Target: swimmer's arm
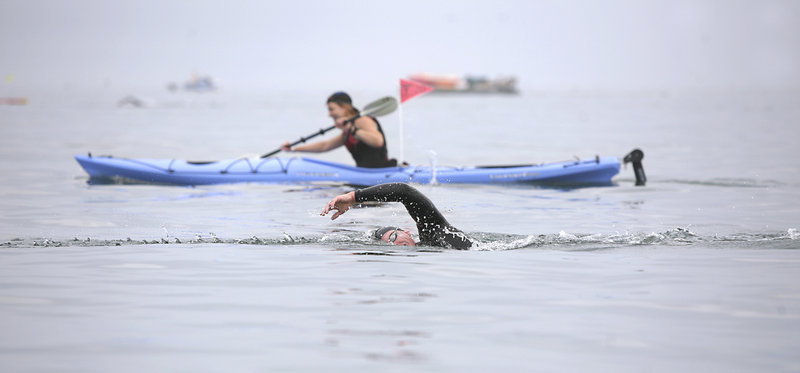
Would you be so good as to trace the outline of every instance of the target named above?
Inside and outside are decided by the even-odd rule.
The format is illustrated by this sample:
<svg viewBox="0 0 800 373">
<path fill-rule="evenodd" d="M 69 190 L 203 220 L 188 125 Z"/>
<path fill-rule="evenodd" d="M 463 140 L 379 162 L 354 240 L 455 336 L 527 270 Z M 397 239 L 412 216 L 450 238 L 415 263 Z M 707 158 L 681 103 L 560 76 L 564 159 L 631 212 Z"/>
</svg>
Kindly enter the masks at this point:
<svg viewBox="0 0 800 373">
<path fill-rule="evenodd" d="M 355 192 L 349 192 L 342 195 L 337 196 L 328 203 L 322 211 L 320 215 L 324 216 L 332 210 L 336 210 L 338 211 L 331 216 L 331 220 L 334 220 L 344 213 L 349 210 L 349 209 L 355 201 Z"/>
<path fill-rule="evenodd" d="M 355 191 L 355 202 L 373 201 L 380 202 L 399 202 L 403 204 L 412 218 L 416 223 L 421 236 L 428 231 L 441 228 L 450 225 L 444 217 L 430 200 L 420 192 L 414 188 L 404 183 L 388 183 L 362 189 Z"/>
<path fill-rule="evenodd" d="M 368 201 L 383 202 L 402 202 L 420 229 L 427 227 L 442 226 L 448 224 L 446 220 L 429 199 L 414 188 L 406 184 L 400 183 L 389 183 L 366 188 L 347 193 L 336 197 L 326 204 L 321 213 L 322 217 L 333 210 L 338 210 L 331 218 L 332 220 L 337 218 L 344 213 L 356 202 L 364 202 Z"/>
</svg>

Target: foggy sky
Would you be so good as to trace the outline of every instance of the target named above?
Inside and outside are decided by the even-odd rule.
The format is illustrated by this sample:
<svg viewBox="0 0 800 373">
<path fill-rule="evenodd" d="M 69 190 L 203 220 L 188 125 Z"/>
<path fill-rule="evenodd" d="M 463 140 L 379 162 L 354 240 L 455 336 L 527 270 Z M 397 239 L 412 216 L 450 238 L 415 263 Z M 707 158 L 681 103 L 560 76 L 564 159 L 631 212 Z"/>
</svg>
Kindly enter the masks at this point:
<svg viewBox="0 0 800 373">
<path fill-rule="evenodd" d="M 209 74 L 225 89 L 272 91 L 331 89 L 388 90 L 400 78 L 416 72 L 518 76 L 522 90 L 570 89 L 607 90 L 748 89 L 800 89 L 800 1 L 720 1 L 698 0 L 660 1 L 290 1 L 107 1 L 103 0 L 47 1 L 1 0 L 0 5 L 0 72 L 4 84 L 41 89 L 69 85 L 91 90 L 103 87 L 163 87 L 168 82 L 188 79 L 192 73 Z"/>
</svg>

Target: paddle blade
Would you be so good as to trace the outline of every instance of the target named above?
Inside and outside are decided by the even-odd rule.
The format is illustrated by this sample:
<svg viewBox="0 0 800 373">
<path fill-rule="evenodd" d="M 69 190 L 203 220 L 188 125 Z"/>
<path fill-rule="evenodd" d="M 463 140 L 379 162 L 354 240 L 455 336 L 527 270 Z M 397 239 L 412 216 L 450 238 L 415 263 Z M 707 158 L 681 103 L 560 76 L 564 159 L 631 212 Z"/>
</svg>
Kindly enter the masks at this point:
<svg viewBox="0 0 800 373">
<path fill-rule="evenodd" d="M 396 98 L 389 96 L 387 96 L 372 102 L 365 106 L 362 110 L 361 115 L 376 116 L 383 116 L 389 114 L 393 112 L 397 109 L 398 104 Z"/>
</svg>

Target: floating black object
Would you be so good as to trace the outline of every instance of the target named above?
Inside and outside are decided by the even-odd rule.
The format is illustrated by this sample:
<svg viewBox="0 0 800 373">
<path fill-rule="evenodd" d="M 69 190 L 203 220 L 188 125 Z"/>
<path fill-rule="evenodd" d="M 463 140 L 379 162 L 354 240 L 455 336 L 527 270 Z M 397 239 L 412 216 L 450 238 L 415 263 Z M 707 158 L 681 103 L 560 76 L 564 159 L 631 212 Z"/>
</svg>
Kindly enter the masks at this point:
<svg viewBox="0 0 800 373">
<path fill-rule="evenodd" d="M 632 163 L 636 179 L 635 186 L 644 186 L 646 182 L 646 178 L 644 170 L 642 164 L 642 160 L 644 157 L 644 153 L 639 149 L 634 149 L 622 159 L 625 164 Z"/>
</svg>

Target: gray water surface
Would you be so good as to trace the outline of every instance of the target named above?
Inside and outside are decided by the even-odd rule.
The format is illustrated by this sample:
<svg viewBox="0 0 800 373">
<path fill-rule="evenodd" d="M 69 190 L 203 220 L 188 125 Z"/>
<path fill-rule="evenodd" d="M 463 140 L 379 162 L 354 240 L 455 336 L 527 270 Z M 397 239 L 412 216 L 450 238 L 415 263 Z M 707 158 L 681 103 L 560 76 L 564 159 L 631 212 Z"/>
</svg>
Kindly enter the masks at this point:
<svg viewBox="0 0 800 373">
<path fill-rule="evenodd" d="M 328 125 L 323 101 L 326 93 L 247 96 L 223 92 L 200 96 L 154 96 L 143 109 L 115 108 L 119 94 L 32 97 L 27 107 L 1 107 L 0 194 L 0 367 L 4 371 L 488 371 L 800 371 L 800 256 L 797 227 L 800 220 L 797 127 L 800 116 L 800 95 L 777 93 L 590 94 L 541 93 L 507 97 L 473 96 L 425 96 L 404 105 L 404 158 L 412 163 L 454 165 L 536 163 L 599 155 L 622 156 L 635 147 L 644 149 L 648 186 L 635 188 L 632 168 L 623 168 L 610 187 L 555 189 L 523 185 L 417 185 L 443 212 L 450 222 L 481 242 L 474 250 L 461 252 L 428 247 L 398 248 L 370 241 L 369 231 L 384 225 L 415 226 L 400 205 L 353 209 L 334 222 L 318 216 L 325 202 L 352 187 L 325 183 L 306 185 L 243 184 L 190 187 L 121 184 L 93 185 L 71 156 L 88 152 L 118 156 L 210 160 L 262 153 Z M 393 157 L 400 156 L 398 117 L 381 117 Z M 387 92 L 352 92 L 358 106 Z M 318 157 L 350 164 L 349 155 L 342 149 Z"/>
</svg>

